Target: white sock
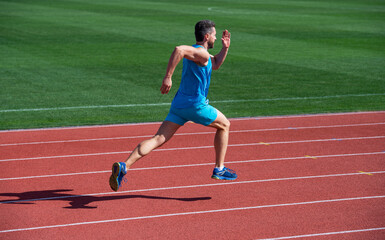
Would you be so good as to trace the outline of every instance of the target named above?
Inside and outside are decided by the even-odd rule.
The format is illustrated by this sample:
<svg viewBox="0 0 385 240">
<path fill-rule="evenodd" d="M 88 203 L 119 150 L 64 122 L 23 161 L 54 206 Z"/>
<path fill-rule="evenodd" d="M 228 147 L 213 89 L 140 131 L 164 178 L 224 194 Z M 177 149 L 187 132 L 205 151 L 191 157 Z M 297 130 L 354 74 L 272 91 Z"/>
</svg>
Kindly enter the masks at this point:
<svg viewBox="0 0 385 240">
<path fill-rule="evenodd" d="M 219 170 L 217 171 L 222 171 L 224 169 L 224 165 L 223 167 L 218 167 L 220 168 L 216 167 L 215 169 Z"/>
</svg>

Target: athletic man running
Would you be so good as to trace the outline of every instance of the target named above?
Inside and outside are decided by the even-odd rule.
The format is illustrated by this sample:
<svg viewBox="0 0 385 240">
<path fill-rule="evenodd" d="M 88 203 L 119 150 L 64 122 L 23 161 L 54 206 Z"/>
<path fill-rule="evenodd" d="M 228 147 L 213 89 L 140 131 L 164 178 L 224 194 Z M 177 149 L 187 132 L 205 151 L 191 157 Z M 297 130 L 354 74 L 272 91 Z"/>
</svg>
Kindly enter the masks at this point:
<svg viewBox="0 0 385 240">
<path fill-rule="evenodd" d="M 215 23 L 209 20 L 201 20 L 195 26 L 195 30 L 196 44 L 192 46 L 177 46 L 170 57 L 166 73 L 160 90 L 162 94 L 166 94 L 170 91 L 172 84 L 172 76 L 178 63 L 183 59 L 182 79 L 178 91 L 173 99 L 169 113 L 165 120 L 161 125 L 157 133 L 151 139 L 145 140 L 136 147 L 125 162 L 114 162 L 112 169 L 112 174 L 109 181 L 112 190 L 117 191 L 121 185 L 122 180 L 127 171 L 136 161 L 145 156 L 168 141 L 174 135 L 176 131 L 188 121 L 190 121 L 217 129 L 214 142 L 216 157 L 216 163 L 211 177 L 214 179 L 229 180 L 234 180 L 238 177 L 233 170 L 224 167 L 224 161 L 228 143 L 230 123 L 226 117 L 221 112 L 209 105 L 207 97 L 210 81 L 212 69 L 217 70 L 223 63 L 227 55 L 230 44 L 230 34 L 227 30 L 223 31 L 222 38 L 222 49 L 217 55 L 213 56 L 209 54 L 207 50 L 213 47 L 216 40 L 216 34 Z"/>
</svg>

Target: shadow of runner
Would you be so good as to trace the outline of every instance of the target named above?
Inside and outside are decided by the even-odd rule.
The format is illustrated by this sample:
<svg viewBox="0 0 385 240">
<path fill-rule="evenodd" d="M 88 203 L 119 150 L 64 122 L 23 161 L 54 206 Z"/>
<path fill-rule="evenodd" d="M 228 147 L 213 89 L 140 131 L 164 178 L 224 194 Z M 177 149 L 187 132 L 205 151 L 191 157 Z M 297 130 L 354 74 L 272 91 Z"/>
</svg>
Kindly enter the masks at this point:
<svg viewBox="0 0 385 240">
<path fill-rule="evenodd" d="M 101 197 L 95 196 L 84 196 L 74 199 L 68 203 L 72 206 L 69 206 L 63 207 L 69 209 L 90 208 L 97 208 L 97 206 L 90 206 L 88 205 L 95 202 L 99 202 L 115 200 L 129 199 L 138 198 L 148 199 L 163 200 L 172 200 L 189 202 L 206 200 L 210 200 L 212 198 L 210 197 L 186 198 L 161 197 L 157 196 L 139 195 L 138 195 L 120 195 L 116 196 L 105 196 Z"/>
<path fill-rule="evenodd" d="M 0 201 L 0 204 L 34 204 L 34 202 L 45 201 L 69 201 L 69 206 L 62 207 L 69 209 L 94 209 L 98 207 L 88 205 L 96 202 L 100 202 L 116 200 L 129 199 L 138 198 L 160 200 L 171 200 L 189 202 L 206 200 L 210 200 L 212 198 L 210 197 L 184 198 L 164 197 L 157 196 L 139 195 L 121 195 L 103 196 L 81 195 L 68 194 L 64 192 L 69 192 L 74 191 L 71 189 L 59 189 L 55 190 L 32 191 L 20 193 L 0 193 L 0 196 L 17 197 L 17 199 L 13 200 L 4 200 Z"/>
<path fill-rule="evenodd" d="M 55 190 L 51 190 L 35 191 L 31 191 L 19 193 L 0 193 L 0 196 L 17 197 L 17 199 L 13 200 L 4 200 L 0 201 L 0 204 L 34 204 L 33 202 L 37 201 L 48 200 L 61 200 L 66 197 L 71 197 L 80 196 L 82 195 L 77 195 L 61 193 L 62 192 L 69 192 L 74 190 L 72 189 L 59 189 Z"/>
</svg>

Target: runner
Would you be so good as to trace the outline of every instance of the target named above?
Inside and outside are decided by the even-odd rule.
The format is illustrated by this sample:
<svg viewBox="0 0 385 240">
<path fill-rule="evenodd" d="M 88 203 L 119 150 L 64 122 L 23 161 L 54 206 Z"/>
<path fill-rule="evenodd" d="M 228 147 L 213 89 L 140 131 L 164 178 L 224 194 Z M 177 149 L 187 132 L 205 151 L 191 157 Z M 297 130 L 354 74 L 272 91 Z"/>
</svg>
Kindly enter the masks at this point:
<svg viewBox="0 0 385 240">
<path fill-rule="evenodd" d="M 217 129 L 214 141 L 214 146 L 216 155 L 215 166 L 212 176 L 213 179 L 228 180 L 234 180 L 238 177 L 234 171 L 225 167 L 224 164 L 228 143 L 230 123 L 228 119 L 218 110 L 210 105 L 207 98 L 211 77 L 211 72 L 220 68 L 227 55 L 230 44 L 230 34 L 227 30 L 223 31 L 222 38 L 222 49 L 217 55 L 213 56 L 208 53 L 208 49 L 213 48 L 216 38 L 216 34 L 215 23 L 209 20 L 201 20 L 195 26 L 195 30 L 196 44 L 192 46 L 182 45 L 176 47 L 171 56 L 168 64 L 166 74 L 163 80 L 160 90 L 162 94 L 168 94 L 172 85 L 172 76 L 177 65 L 183 58 L 183 66 L 181 84 L 172 102 L 169 114 L 161 125 L 157 133 L 150 139 L 145 140 L 138 145 L 132 152 L 125 162 L 114 162 L 112 169 L 112 173 L 109 182 L 112 190 L 117 191 L 121 185 L 124 176 L 134 163 L 171 139 L 175 132 L 188 121 L 192 121 L 198 124 L 215 128 Z"/>
</svg>

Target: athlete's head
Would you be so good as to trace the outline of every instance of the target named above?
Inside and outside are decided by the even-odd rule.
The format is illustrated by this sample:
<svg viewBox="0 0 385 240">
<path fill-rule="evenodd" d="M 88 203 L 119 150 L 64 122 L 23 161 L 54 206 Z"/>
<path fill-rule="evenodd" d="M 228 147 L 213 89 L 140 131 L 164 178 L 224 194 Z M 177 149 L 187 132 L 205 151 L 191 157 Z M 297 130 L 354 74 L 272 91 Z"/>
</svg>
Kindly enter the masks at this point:
<svg viewBox="0 0 385 240">
<path fill-rule="evenodd" d="M 196 40 L 197 42 L 201 42 L 205 40 L 207 40 L 208 46 L 208 48 L 213 48 L 214 43 L 216 39 L 215 34 L 216 36 L 215 24 L 213 21 L 207 20 L 203 20 L 196 23 L 195 28 L 195 34 Z"/>
</svg>

